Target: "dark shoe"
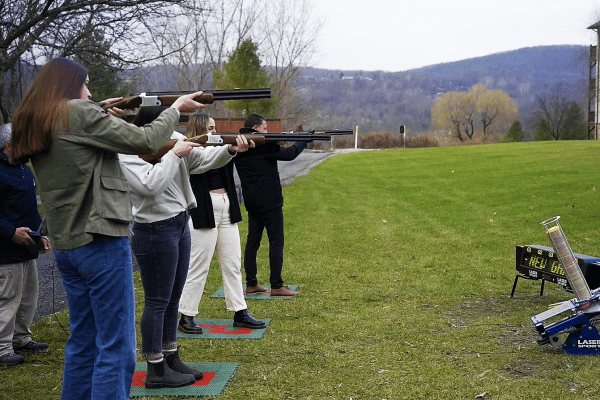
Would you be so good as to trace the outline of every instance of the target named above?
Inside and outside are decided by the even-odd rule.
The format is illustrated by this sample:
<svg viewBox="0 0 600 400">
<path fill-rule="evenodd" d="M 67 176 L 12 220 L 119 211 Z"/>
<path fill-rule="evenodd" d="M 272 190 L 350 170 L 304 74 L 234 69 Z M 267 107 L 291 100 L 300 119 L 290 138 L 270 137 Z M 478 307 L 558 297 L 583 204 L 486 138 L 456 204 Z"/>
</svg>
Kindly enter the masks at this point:
<svg viewBox="0 0 600 400">
<path fill-rule="evenodd" d="M 265 322 L 256 320 L 248 313 L 247 309 L 245 309 L 235 312 L 233 326 L 236 327 L 243 327 L 251 329 L 262 329 L 266 328 Z"/>
<path fill-rule="evenodd" d="M 17 347 L 13 347 L 14 352 L 19 354 L 24 353 L 44 353 L 48 352 L 48 345 L 44 343 L 39 343 L 32 340 L 22 346 Z"/>
<path fill-rule="evenodd" d="M 247 294 L 260 293 L 264 293 L 268 292 L 268 289 L 259 285 L 254 285 L 256 286 L 247 286 L 245 292 Z"/>
<path fill-rule="evenodd" d="M 198 326 L 195 322 L 193 317 L 182 314 L 180 319 L 178 325 L 179 330 L 187 334 L 202 334 L 203 332 L 202 328 Z"/>
<path fill-rule="evenodd" d="M 277 289 L 271 289 L 271 296 L 294 296 L 299 294 L 299 292 L 294 291 L 290 290 L 287 286 L 282 286 L 281 288 Z"/>
<path fill-rule="evenodd" d="M 194 376 L 197 381 L 202 380 L 204 376 L 202 372 L 194 368 L 187 365 L 181 361 L 178 354 L 178 350 L 170 354 L 164 356 L 167 364 L 170 369 L 176 372 L 183 374 L 189 374 Z"/>
<path fill-rule="evenodd" d="M 25 361 L 24 357 L 21 356 L 13 353 L 9 353 L 1 356 L 0 357 L 0 366 L 2 367 L 6 367 L 15 366 L 24 363 Z"/>
<path fill-rule="evenodd" d="M 173 388 L 187 386 L 193 384 L 195 380 L 194 376 L 190 374 L 182 374 L 170 369 L 165 359 L 158 363 L 153 363 L 147 362 L 147 372 L 145 380 L 145 388 L 152 389 L 165 388 L 163 387 Z"/>
</svg>

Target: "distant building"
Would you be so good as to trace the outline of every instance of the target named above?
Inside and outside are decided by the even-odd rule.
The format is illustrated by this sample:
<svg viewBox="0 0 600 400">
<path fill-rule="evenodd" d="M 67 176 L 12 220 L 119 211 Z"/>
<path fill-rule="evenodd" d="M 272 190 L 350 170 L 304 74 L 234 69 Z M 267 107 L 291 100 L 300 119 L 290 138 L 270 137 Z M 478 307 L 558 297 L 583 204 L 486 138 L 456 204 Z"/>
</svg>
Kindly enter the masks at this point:
<svg viewBox="0 0 600 400">
<path fill-rule="evenodd" d="M 217 133 L 239 133 L 239 130 L 244 127 L 245 118 L 232 118 L 214 117 L 217 128 Z M 282 132 L 282 124 L 281 119 L 267 119 L 268 132 Z"/>
<path fill-rule="evenodd" d="M 212 117 L 214 118 L 217 128 L 217 133 L 221 133 L 225 134 L 230 133 L 239 133 L 239 130 L 244 127 L 245 118 Z M 268 131 L 273 132 L 282 132 L 282 124 L 281 119 L 267 119 Z M 180 118 L 178 131 L 184 133 L 188 123 L 189 117 L 188 115 L 183 114 Z"/>
</svg>

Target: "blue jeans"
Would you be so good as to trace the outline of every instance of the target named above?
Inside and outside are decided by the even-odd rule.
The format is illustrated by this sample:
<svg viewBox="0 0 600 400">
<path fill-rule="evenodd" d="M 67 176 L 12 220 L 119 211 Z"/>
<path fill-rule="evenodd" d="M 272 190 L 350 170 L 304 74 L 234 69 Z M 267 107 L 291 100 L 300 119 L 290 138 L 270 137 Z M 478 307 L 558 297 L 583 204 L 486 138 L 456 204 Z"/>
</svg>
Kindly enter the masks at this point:
<svg viewBox="0 0 600 400">
<path fill-rule="evenodd" d="M 152 223 L 133 223 L 132 249 L 140 269 L 142 284 L 144 289 L 145 303 L 141 321 L 142 354 L 160 354 L 164 344 L 176 342 L 178 325 L 178 308 L 181 295 L 187 276 L 190 258 L 191 241 L 188 225 L 188 212 L 185 211 L 172 218 Z"/>
<path fill-rule="evenodd" d="M 66 343 L 62 393 L 62 399 L 115 399 L 124 400 L 129 398 L 136 360 L 135 307 L 131 254 L 128 239 L 124 237 L 109 237 L 103 236 L 84 246 L 69 250 L 55 250 L 55 260 L 62 277 L 69 305 L 71 335 Z"/>
<path fill-rule="evenodd" d="M 283 261 L 284 239 L 284 221 L 282 208 L 278 208 L 273 210 L 262 212 L 248 212 L 248 231 L 244 257 L 244 268 L 246 275 L 246 282 L 247 286 L 254 286 L 258 284 L 257 273 L 257 253 L 261 243 L 264 229 L 266 228 L 269 244 L 270 284 L 271 289 L 280 289 L 283 285 L 282 273 Z"/>
</svg>

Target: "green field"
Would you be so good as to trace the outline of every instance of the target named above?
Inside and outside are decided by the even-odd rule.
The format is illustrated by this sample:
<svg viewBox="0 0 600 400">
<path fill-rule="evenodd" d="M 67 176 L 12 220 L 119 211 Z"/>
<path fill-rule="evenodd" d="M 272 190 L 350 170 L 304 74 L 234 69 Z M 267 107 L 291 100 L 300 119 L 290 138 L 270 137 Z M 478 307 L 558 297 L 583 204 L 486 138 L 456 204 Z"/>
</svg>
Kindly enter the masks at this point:
<svg viewBox="0 0 600 400">
<path fill-rule="evenodd" d="M 270 319 L 269 329 L 262 340 L 180 340 L 182 358 L 187 361 L 240 363 L 240 367 L 220 399 L 470 399 L 486 391 L 495 399 L 581 399 L 600 398 L 598 381 L 599 357 L 567 356 L 562 350 L 539 346 L 530 318 L 547 309 L 547 305 L 574 297 L 558 286 L 548 283 L 543 297 L 539 297 L 539 282 L 520 280 L 514 298 L 509 297 L 515 275 L 515 246 L 529 244 L 551 245 L 540 222 L 557 215 L 574 252 L 600 257 L 598 230 L 600 226 L 599 142 L 567 142 L 561 141 L 364 152 L 334 156 L 284 188 L 286 228 L 285 283 L 300 286 L 301 295 L 291 300 L 249 301 L 250 312 L 256 317 Z M 59 399 L 65 333 L 53 317 L 34 326 L 34 339 L 48 341 L 53 352 L 45 356 L 29 356 L 25 365 L 0 371 L 0 399 Z M 198 318 L 231 318 L 222 300 L 209 298 L 222 284 L 217 264 L 213 265 Z M 268 284 L 267 252 L 264 245 L 260 253 L 260 283 Z M 138 304 L 141 308 L 141 284 L 137 275 Z M 63 313 L 58 318 L 64 327 L 68 317 Z M 245 240 L 245 222 L 239 226 Z"/>
</svg>

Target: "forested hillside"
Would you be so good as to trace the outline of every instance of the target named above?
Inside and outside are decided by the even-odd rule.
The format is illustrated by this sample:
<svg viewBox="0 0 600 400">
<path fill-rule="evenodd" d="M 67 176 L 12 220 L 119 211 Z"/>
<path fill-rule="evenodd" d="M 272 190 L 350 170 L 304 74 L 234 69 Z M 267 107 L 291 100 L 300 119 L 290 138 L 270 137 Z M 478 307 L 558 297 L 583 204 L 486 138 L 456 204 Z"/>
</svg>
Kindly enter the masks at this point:
<svg viewBox="0 0 600 400">
<path fill-rule="evenodd" d="M 310 68 L 304 69 L 299 82 L 300 96 L 316 110 L 308 125 L 333 128 L 348 128 L 359 124 L 361 132 L 397 132 L 399 125 L 406 125 L 411 134 L 429 131 L 431 120 L 430 111 L 437 96 L 449 91 L 466 91 L 476 84 L 484 84 L 490 89 L 505 91 L 519 106 L 519 117 L 526 129 L 532 130 L 536 97 L 556 89 L 557 84 L 570 99 L 578 102 L 583 110 L 587 110 L 586 99 L 589 75 L 589 46 L 544 46 L 523 49 L 449 63 L 440 64 L 401 72 L 323 70 Z"/>
</svg>

